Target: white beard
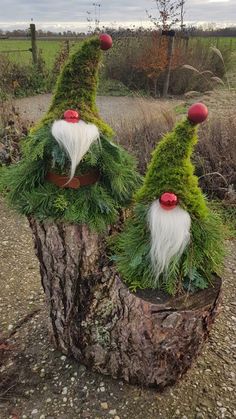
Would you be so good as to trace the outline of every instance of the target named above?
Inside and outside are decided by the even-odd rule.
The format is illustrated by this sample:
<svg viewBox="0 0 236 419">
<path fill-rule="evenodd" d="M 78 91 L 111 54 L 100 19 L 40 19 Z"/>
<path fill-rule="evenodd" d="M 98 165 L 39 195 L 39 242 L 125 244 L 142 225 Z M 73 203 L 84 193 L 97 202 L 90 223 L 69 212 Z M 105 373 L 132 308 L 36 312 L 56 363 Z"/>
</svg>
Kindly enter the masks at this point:
<svg viewBox="0 0 236 419">
<path fill-rule="evenodd" d="M 93 124 L 88 124 L 81 120 L 77 123 L 71 123 L 64 120 L 58 120 L 53 123 L 52 128 L 52 134 L 60 146 L 64 148 L 69 157 L 71 161 L 71 169 L 70 178 L 68 182 L 72 179 L 75 173 L 77 167 L 80 162 L 89 149 L 92 143 L 93 143 L 99 139 L 99 131 L 97 127 Z"/>
<path fill-rule="evenodd" d="M 180 257 L 189 242 L 190 238 L 191 219 L 187 211 L 183 210 L 180 206 L 176 206 L 173 210 L 166 210 L 162 208 L 158 199 L 152 203 L 148 213 L 148 220 L 151 236 L 151 246 L 150 255 L 152 264 L 152 268 L 157 282 L 161 273 L 165 273 L 173 257 Z"/>
</svg>

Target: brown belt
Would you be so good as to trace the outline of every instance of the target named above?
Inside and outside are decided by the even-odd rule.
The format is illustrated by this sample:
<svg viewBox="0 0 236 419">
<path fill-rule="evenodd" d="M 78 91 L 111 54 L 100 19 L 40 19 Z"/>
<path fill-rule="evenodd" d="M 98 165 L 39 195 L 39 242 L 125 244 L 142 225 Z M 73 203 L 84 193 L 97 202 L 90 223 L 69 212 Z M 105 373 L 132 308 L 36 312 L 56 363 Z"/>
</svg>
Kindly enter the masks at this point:
<svg viewBox="0 0 236 419">
<path fill-rule="evenodd" d="M 78 189 L 82 186 L 84 186 L 91 185 L 95 183 L 99 180 L 100 174 L 98 170 L 95 170 L 90 172 L 83 175 L 73 177 L 69 183 L 69 177 L 57 174 L 49 171 L 46 177 L 46 180 L 54 184 L 59 187 L 63 188 L 67 188 Z"/>
</svg>

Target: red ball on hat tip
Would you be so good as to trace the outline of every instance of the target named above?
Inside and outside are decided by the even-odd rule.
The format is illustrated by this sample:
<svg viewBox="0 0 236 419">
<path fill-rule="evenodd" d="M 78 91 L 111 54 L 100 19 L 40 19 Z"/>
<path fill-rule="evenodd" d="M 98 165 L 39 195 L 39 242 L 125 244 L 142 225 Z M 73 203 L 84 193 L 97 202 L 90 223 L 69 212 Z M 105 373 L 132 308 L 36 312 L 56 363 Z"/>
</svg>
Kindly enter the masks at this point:
<svg viewBox="0 0 236 419">
<path fill-rule="evenodd" d="M 113 43 L 112 37 L 108 34 L 104 33 L 99 36 L 100 44 L 100 48 L 105 51 L 111 48 Z"/>
<path fill-rule="evenodd" d="M 178 198 L 174 193 L 168 192 L 166 192 L 162 194 L 159 201 L 162 208 L 166 210 L 171 210 L 175 208 L 178 204 Z"/>
<path fill-rule="evenodd" d="M 207 106 L 202 103 L 195 103 L 189 108 L 188 113 L 188 120 L 194 124 L 198 124 L 203 122 L 207 119 L 208 115 L 208 110 Z"/>
<path fill-rule="evenodd" d="M 64 120 L 67 122 L 73 123 L 77 123 L 79 121 L 80 117 L 79 112 L 75 110 L 70 109 L 64 112 Z"/>
</svg>

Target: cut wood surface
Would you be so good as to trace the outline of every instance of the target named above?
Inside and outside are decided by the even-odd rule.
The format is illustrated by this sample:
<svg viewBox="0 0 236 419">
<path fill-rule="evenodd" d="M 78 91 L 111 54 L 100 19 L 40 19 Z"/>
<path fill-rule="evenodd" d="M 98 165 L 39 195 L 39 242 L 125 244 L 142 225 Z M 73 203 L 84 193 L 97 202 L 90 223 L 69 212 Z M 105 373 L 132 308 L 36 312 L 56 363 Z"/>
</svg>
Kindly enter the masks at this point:
<svg viewBox="0 0 236 419">
<path fill-rule="evenodd" d="M 30 223 L 34 239 L 36 251 L 40 264 L 40 269 L 43 287 L 45 291 L 50 321 L 50 332 L 56 347 L 66 354 L 71 355 L 93 370 L 132 383 L 155 387 L 161 389 L 176 382 L 187 370 L 195 359 L 207 337 L 212 324 L 216 316 L 220 299 L 221 279 L 215 278 L 213 287 L 188 296 L 185 295 L 177 298 L 167 298 L 161 293 L 156 294 L 151 291 L 144 291 L 134 294 L 129 291 L 105 256 L 107 247 L 103 236 L 91 233 L 85 225 L 74 225 L 38 222 L 31 217 Z"/>
</svg>

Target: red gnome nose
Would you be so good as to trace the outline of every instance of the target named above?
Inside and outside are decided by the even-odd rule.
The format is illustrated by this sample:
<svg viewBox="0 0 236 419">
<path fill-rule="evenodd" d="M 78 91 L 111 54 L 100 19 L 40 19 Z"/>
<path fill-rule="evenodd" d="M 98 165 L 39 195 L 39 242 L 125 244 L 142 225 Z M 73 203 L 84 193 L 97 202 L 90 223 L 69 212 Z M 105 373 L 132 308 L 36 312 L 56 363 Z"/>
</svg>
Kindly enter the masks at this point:
<svg viewBox="0 0 236 419">
<path fill-rule="evenodd" d="M 178 204 L 178 200 L 177 196 L 173 193 L 166 192 L 162 194 L 160 198 L 160 204 L 163 209 L 167 210 L 171 210 L 175 208 Z"/>
<path fill-rule="evenodd" d="M 68 110 L 64 112 L 64 118 L 66 122 L 75 123 L 77 123 L 79 121 L 80 117 L 78 112 L 74 110 Z"/>
</svg>

